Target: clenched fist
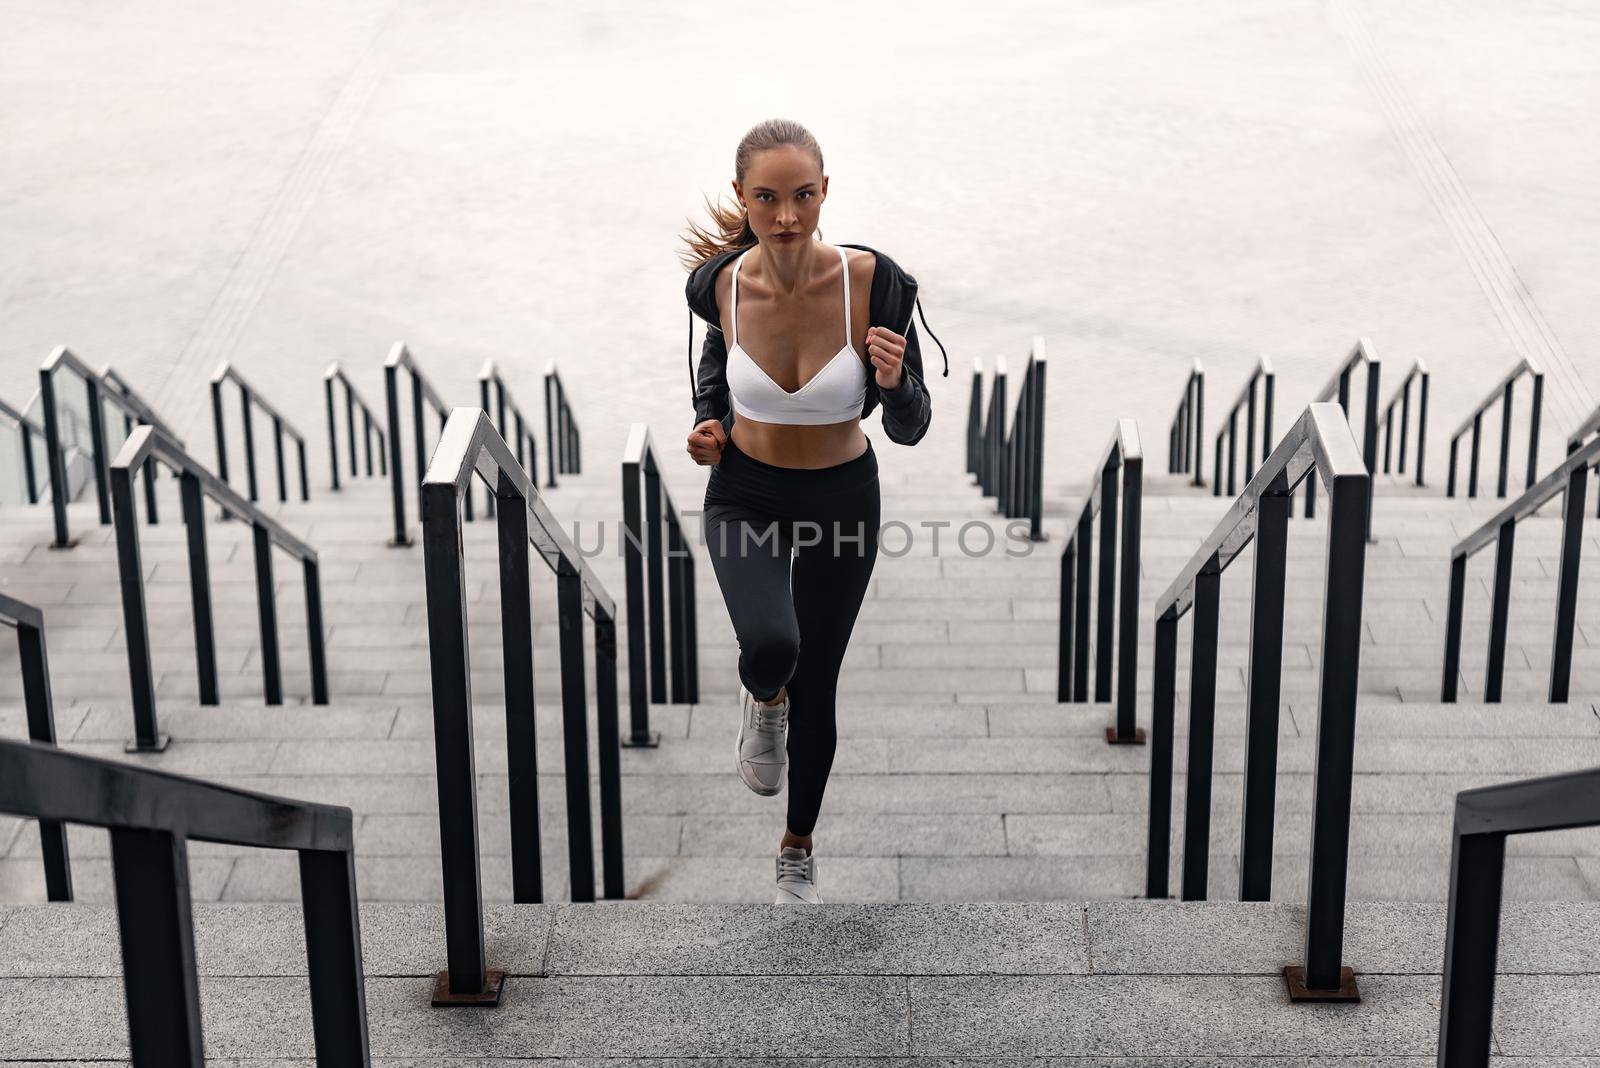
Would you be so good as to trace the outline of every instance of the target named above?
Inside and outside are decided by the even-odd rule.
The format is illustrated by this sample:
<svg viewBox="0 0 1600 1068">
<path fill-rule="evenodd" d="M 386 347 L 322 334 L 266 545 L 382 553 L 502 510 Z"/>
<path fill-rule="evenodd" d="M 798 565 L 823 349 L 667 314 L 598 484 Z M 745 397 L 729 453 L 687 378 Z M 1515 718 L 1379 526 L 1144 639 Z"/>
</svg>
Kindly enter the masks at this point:
<svg viewBox="0 0 1600 1068">
<path fill-rule="evenodd" d="M 697 424 L 688 436 L 686 450 L 698 465 L 715 465 L 719 463 L 726 440 L 726 432 L 720 420 L 714 419 L 706 419 Z"/>
<path fill-rule="evenodd" d="M 902 366 L 906 345 L 906 338 L 886 328 L 877 326 L 868 328 L 867 341 L 868 356 L 875 368 L 877 385 L 883 390 L 894 390 L 900 385 L 902 374 Z"/>
</svg>

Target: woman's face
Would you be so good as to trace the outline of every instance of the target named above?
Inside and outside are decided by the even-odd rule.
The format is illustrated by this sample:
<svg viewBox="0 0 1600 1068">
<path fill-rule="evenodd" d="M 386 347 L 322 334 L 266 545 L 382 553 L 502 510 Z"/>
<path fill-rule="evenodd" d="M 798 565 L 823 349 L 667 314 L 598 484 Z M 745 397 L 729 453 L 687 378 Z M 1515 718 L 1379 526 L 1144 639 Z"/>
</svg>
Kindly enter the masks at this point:
<svg viewBox="0 0 1600 1068">
<path fill-rule="evenodd" d="M 736 179 L 733 185 L 748 213 L 750 226 L 760 243 L 780 246 L 804 243 L 818 227 L 821 205 L 826 196 L 827 180 L 811 155 L 800 146 L 784 145 L 755 153 L 742 184 Z M 780 239 L 782 233 L 794 233 L 796 237 Z"/>
</svg>

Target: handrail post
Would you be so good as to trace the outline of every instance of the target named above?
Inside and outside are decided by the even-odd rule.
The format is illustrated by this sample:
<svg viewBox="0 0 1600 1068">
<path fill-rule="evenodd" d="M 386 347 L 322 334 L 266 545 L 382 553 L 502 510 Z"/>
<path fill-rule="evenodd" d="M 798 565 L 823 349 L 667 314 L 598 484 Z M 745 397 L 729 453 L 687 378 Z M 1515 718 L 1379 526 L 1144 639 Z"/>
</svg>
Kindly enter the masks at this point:
<svg viewBox="0 0 1600 1068">
<path fill-rule="evenodd" d="M 1468 493 L 1468 498 L 1477 498 L 1478 485 L 1482 416 L 1481 412 L 1473 416 L 1469 466 Z"/>
<path fill-rule="evenodd" d="M 1514 383 L 1514 379 L 1506 382 L 1503 388 L 1500 451 L 1497 482 L 1497 498 L 1504 498 L 1507 492 Z"/>
<path fill-rule="evenodd" d="M 651 457 L 646 462 L 644 475 L 645 491 L 645 517 L 647 544 L 647 588 L 648 592 L 650 699 L 658 703 L 667 701 L 667 677 L 665 619 L 667 613 L 664 586 L 665 533 L 663 527 L 660 477 Z"/>
<path fill-rule="evenodd" d="M 1204 487 L 1201 453 L 1203 444 L 1204 420 L 1204 387 L 1205 377 L 1203 371 L 1195 375 L 1194 441 L 1195 461 L 1194 485 Z"/>
<path fill-rule="evenodd" d="M 1367 503 L 1365 537 L 1370 543 L 1373 539 L 1371 526 L 1373 509 L 1371 496 L 1374 488 L 1377 456 L 1377 413 L 1381 381 L 1381 361 L 1369 358 L 1366 365 L 1366 396 L 1363 435 L 1363 456 L 1368 475 L 1367 486 L 1369 498 Z"/>
<path fill-rule="evenodd" d="M 1119 744 L 1143 744 L 1146 737 L 1144 730 L 1136 726 L 1138 636 L 1142 510 L 1142 456 L 1124 457 L 1122 463 L 1121 542 L 1117 664 L 1116 723 L 1106 730 L 1107 742 Z"/>
<path fill-rule="evenodd" d="M 1491 1048 L 1495 977 L 1500 925 L 1506 835 L 1485 833 L 1464 834 L 1458 824 L 1454 832 L 1442 982 L 1440 1026 L 1436 1059 L 1440 1068 L 1487 1068 Z"/>
<path fill-rule="evenodd" d="M 668 562 L 669 629 L 671 636 L 671 671 L 670 696 L 673 703 L 685 703 L 687 675 L 685 659 L 686 647 L 683 636 L 685 607 L 694 592 L 685 582 L 686 545 L 674 511 L 668 508 L 666 525 Z"/>
<path fill-rule="evenodd" d="M 1101 505 L 1099 529 L 1099 567 L 1096 614 L 1094 701 L 1107 702 L 1112 699 L 1112 674 L 1114 643 L 1116 536 L 1119 509 L 1117 472 L 1114 464 L 1110 463 L 1101 471 Z"/>
<path fill-rule="evenodd" d="M 1184 819 L 1184 849 L 1181 878 L 1181 898 L 1186 901 L 1207 899 L 1217 657 L 1221 570 L 1215 556 L 1196 577 L 1194 587 L 1189 714 L 1190 727 L 1186 766 L 1186 789 Z"/>
<path fill-rule="evenodd" d="M 335 400 L 334 380 L 331 376 L 324 379 L 330 462 L 331 488 L 336 491 L 340 489 L 338 453 L 337 444 L 337 424 Z M 355 444 L 352 436 L 350 443 L 352 459 L 355 454 Z"/>
<path fill-rule="evenodd" d="M 304 849 L 297 851 L 308 967 L 308 980 L 316 1058 L 318 1066 L 350 1065 L 368 1068 L 370 1060 L 354 854 L 350 851 Z"/>
<path fill-rule="evenodd" d="M 564 765 L 568 815 L 569 870 L 572 902 L 591 902 L 595 900 L 593 857 L 593 836 L 589 784 L 585 663 L 583 639 L 582 577 L 563 563 L 557 574 L 557 591 L 559 610 L 559 646 L 563 719 Z"/>
<path fill-rule="evenodd" d="M 499 545 L 499 572 L 512 862 L 513 902 L 534 903 L 543 902 L 542 857 L 540 841 L 537 763 L 536 713 L 528 512 L 521 499 L 513 497 L 502 502 L 496 516 Z"/>
<path fill-rule="evenodd" d="M 554 376 L 547 370 L 544 381 L 546 428 L 547 474 L 546 488 L 556 487 L 556 470 L 558 459 L 558 432 L 557 423 L 560 416 L 560 407 L 557 396 L 558 383 Z"/>
<path fill-rule="evenodd" d="M 1239 866 L 1239 900 L 1244 901 L 1270 901 L 1278 746 L 1280 720 L 1282 658 L 1286 589 L 1287 539 L 1292 501 L 1289 497 L 1268 491 L 1259 498 L 1254 543 L 1254 564 L 1247 680 L 1247 734 L 1244 755 L 1243 793 Z"/>
<path fill-rule="evenodd" d="M 106 437 L 104 423 L 104 413 L 99 384 L 92 379 L 85 381 L 94 465 L 96 476 L 96 491 L 100 525 L 109 525 L 112 521 L 109 494 L 109 458 L 106 453 Z"/>
<path fill-rule="evenodd" d="M 1091 598 L 1093 523 L 1087 510 L 1078 523 L 1076 535 L 1076 620 L 1074 634 L 1073 700 L 1080 703 L 1088 701 L 1089 663 L 1089 622 Z"/>
<path fill-rule="evenodd" d="M 597 611 L 593 621 L 593 636 L 596 654 L 596 699 L 602 858 L 602 894 L 607 899 L 622 900 L 625 896 L 618 703 L 616 662 L 617 661 L 616 620 Z M 679 681 L 675 671 L 674 685 Z"/>
<path fill-rule="evenodd" d="M 196 653 L 197 681 L 200 705 L 214 706 L 220 703 L 217 675 L 213 613 L 209 577 L 208 552 L 204 526 L 204 508 L 199 478 L 186 472 L 180 475 L 181 510 L 186 530 L 188 566 Z"/>
<path fill-rule="evenodd" d="M 1365 553 L 1370 521 L 1371 472 L 1364 477 L 1335 475 L 1330 491 L 1316 749 L 1304 967 L 1286 966 L 1284 973 L 1292 1000 L 1360 1000 L 1352 970 L 1341 965 L 1346 893 L 1357 706 L 1357 683 L 1361 645 Z"/>
<path fill-rule="evenodd" d="M 446 940 L 447 969 L 438 974 L 432 1000 L 434 1005 L 498 1005 L 505 973 L 485 968 L 482 892 L 478 858 L 478 840 L 464 568 L 461 547 L 462 522 L 454 486 L 423 483 L 421 491 L 424 567 L 427 604 Z M 392 449 L 399 439 L 391 430 L 390 441 Z M 394 471 L 399 471 L 398 456 L 394 456 Z"/>
<path fill-rule="evenodd" d="M 1588 471 L 1581 467 L 1570 472 L 1563 502 L 1563 526 L 1550 676 L 1547 691 L 1549 702 L 1564 703 L 1568 700 L 1574 635 Z"/>
<path fill-rule="evenodd" d="M 252 407 L 251 395 L 247 389 L 241 388 L 239 392 L 247 480 L 248 498 L 251 503 L 257 503 L 259 499 L 254 441 Z"/>
<path fill-rule="evenodd" d="M 288 497 L 287 471 L 284 448 L 284 438 L 283 425 L 281 417 L 273 416 L 274 447 L 278 495 L 280 503 L 287 503 Z"/>
<path fill-rule="evenodd" d="M 46 370 L 40 371 L 42 405 L 45 424 L 46 448 L 46 462 L 50 471 L 52 512 L 54 525 L 53 549 L 71 548 L 75 543 L 70 537 L 66 512 L 67 500 L 67 484 L 64 454 L 52 373 Z"/>
<path fill-rule="evenodd" d="M 135 739 L 126 747 L 129 752 L 161 752 L 167 747 L 169 739 L 158 731 L 155 707 L 155 694 L 141 557 L 131 483 L 132 473 L 123 467 L 110 471 L 111 490 L 115 505 L 115 524 L 125 641 L 130 673 L 130 695 L 135 725 Z"/>
<path fill-rule="evenodd" d="M 659 744 L 659 733 L 651 731 L 649 725 L 650 696 L 646 690 L 646 618 L 644 580 L 644 553 L 640 494 L 642 490 L 640 464 L 625 460 L 622 466 L 623 522 L 621 533 L 625 570 L 625 587 L 629 657 L 630 734 L 622 745 L 653 747 Z"/>
<path fill-rule="evenodd" d="M 320 584 L 320 570 L 318 562 L 313 559 L 303 559 L 302 564 L 307 630 L 309 664 L 312 687 L 313 705 L 325 705 L 329 703 L 329 693 Z"/>
<path fill-rule="evenodd" d="M 1493 586 L 1484 697 L 1485 703 L 1496 703 L 1501 700 L 1514 553 L 1516 520 L 1508 520 L 1500 527 L 1497 542 Z"/>
<path fill-rule="evenodd" d="M 1173 780 L 1173 756 L 1178 618 L 1174 615 L 1162 615 L 1155 622 L 1148 814 L 1146 898 L 1161 899 L 1168 898 Z"/>
<path fill-rule="evenodd" d="M 223 407 L 222 384 L 221 379 L 213 379 L 210 383 L 210 392 L 213 428 L 217 458 L 217 475 L 224 482 L 229 482 L 229 468 Z"/>
<path fill-rule="evenodd" d="M 169 831 L 112 827 L 110 836 L 131 1058 L 135 1065 L 203 1066 L 204 1058 L 186 843 L 181 836 Z"/>
<path fill-rule="evenodd" d="M 1074 585 L 1077 545 L 1076 539 L 1070 530 L 1059 562 L 1059 576 L 1057 666 L 1057 702 L 1067 702 L 1073 700 L 1072 692 L 1073 670 L 1072 665 L 1074 642 Z"/>
<path fill-rule="evenodd" d="M 1525 489 L 1531 487 L 1537 480 L 1537 465 L 1544 385 L 1544 375 L 1536 372 L 1533 376 L 1530 412 L 1529 439 L 1525 483 Z"/>
<path fill-rule="evenodd" d="M 1455 703 L 1457 699 L 1462 635 L 1467 556 L 1456 556 L 1451 559 L 1447 601 L 1443 674 L 1441 686 L 1441 703 Z"/>
<path fill-rule="evenodd" d="M 1429 373 L 1425 371 L 1420 374 L 1417 428 L 1416 466 L 1415 482 L 1419 486 L 1424 485 L 1424 468 L 1425 448 L 1427 437 L 1427 424 L 1429 385 Z"/>
<path fill-rule="evenodd" d="M 385 367 L 386 396 L 388 425 L 388 444 L 394 526 L 393 534 L 388 543 L 390 547 L 409 547 L 412 543 L 407 533 L 405 516 L 404 481 L 402 470 L 398 366 L 391 363 Z M 424 468 L 419 468 L 419 481 Z"/>
<path fill-rule="evenodd" d="M 1244 465 L 1243 478 L 1247 484 L 1255 472 L 1255 457 L 1258 379 L 1258 375 L 1251 378 L 1248 388 L 1245 446 L 1243 451 L 1244 457 Z"/>
<path fill-rule="evenodd" d="M 281 663 L 280 665 L 275 589 L 271 556 L 271 540 L 266 528 L 256 523 L 253 528 L 254 562 L 257 591 L 262 667 L 265 703 L 269 705 L 281 705 L 283 701 Z"/>
<path fill-rule="evenodd" d="M 29 740 L 55 746 L 57 739 L 55 730 L 46 638 L 43 628 L 19 621 L 16 627 Z M 73 895 L 68 844 L 65 825 L 59 820 L 40 819 L 39 826 L 47 899 L 52 902 L 71 902 Z"/>
<path fill-rule="evenodd" d="M 302 502 L 310 500 L 306 444 L 302 437 L 297 442 L 298 469 Z"/>
<path fill-rule="evenodd" d="M 355 452 L 356 430 L 355 416 L 356 399 L 347 379 L 343 384 L 345 388 L 345 402 L 347 429 L 347 436 L 350 452 L 350 474 L 353 479 L 358 476 L 357 460 Z M 363 415 L 364 437 L 368 454 L 368 467 L 367 474 L 371 476 L 370 453 L 370 417 L 363 403 L 362 408 Z M 398 401 L 389 421 L 390 437 L 398 419 Z"/>
<path fill-rule="evenodd" d="M 1236 482 L 1237 422 L 1237 410 L 1230 412 L 1227 425 L 1227 483 L 1226 496 L 1232 497 L 1236 495 Z"/>
<path fill-rule="evenodd" d="M 975 358 L 968 402 L 966 456 L 966 469 L 968 473 L 976 476 L 980 470 L 982 406 L 982 375 L 981 360 Z"/>
</svg>

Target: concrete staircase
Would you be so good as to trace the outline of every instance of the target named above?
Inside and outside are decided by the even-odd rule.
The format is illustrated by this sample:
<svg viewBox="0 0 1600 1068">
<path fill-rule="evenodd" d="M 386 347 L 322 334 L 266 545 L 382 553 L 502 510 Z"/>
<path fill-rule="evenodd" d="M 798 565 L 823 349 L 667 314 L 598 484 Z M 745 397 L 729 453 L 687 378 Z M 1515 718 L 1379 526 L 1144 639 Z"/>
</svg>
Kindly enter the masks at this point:
<svg viewBox="0 0 1600 1068">
<path fill-rule="evenodd" d="M 830 906 L 805 916 L 766 907 L 784 799 L 755 797 L 731 773 L 737 646 L 692 516 L 698 566 L 701 703 L 652 707 L 662 747 L 622 752 L 628 904 L 503 906 L 491 911 L 490 961 L 514 975 L 504 1007 L 486 1017 L 428 1010 L 429 978 L 444 962 L 421 548 L 389 549 L 387 484 L 372 480 L 277 511 L 321 552 L 333 705 L 310 706 L 298 574 L 278 568 L 286 707 L 261 704 L 253 573 L 243 524 L 209 524 L 223 708 L 197 707 L 183 542 L 174 483 L 162 480 L 163 524 L 141 529 L 166 754 L 128 758 L 121 745 L 132 734 L 113 541 L 85 503 L 72 506 L 77 549 L 50 551 L 44 509 L 0 512 L 0 588 L 46 608 L 60 735 L 66 748 L 354 809 L 374 1052 L 410 1065 L 454 1057 L 1098 1057 L 1083 1064 L 1214 1064 L 1203 1055 L 1299 1066 L 1326 1057 L 1428 1055 L 1433 1047 L 1454 793 L 1465 788 L 1600 763 L 1600 599 L 1581 599 L 1571 704 L 1544 704 L 1558 520 L 1541 516 L 1520 527 L 1505 705 L 1480 704 L 1491 558 L 1470 569 L 1461 705 L 1438 705 L 1448 547 L 1499 507 L 1380 487 L 1368 557 L 1346 952 L 1367 1000 L 1361 1007 L 1290 1007 L 1277 970 L 1299 960 L 1315 731 L 1324 521 L 1296 520 L 1291 530 L 1273 906 L 1226 903 L 1235 891 L 1250 580 L 1245 559 L 1224 577 L 1209 903 L 1120 902 L 1143 893 L 1148 750 L 1104 744 L 1111 706 L 1055 703 L 1058 558 L 1082 485 L 1049 484 L 1045 542 L 1026 547 L 959 473 L 881 445 L 885 514 L 913 531 L 888 536 L 841 675 L 840 745 L 816 837 L 821 889 Z M 45 906 L 33 827 L 1 818 L 0 923 L 0 975 L 0 1019 L 0 1058 L 125 1057 L 106 835 L 73 829 L 78 906 Z M 305 1058 L 310 1049 L 293 857 L 194 843 L 191 860 L 214 1056 Z M 1600 831 L 1512 839 L 1497 1032 L 1503 1055 L 1600 1053 L 1592 1017 L 1600 890 Z M 494 525 L 479 521 L 466 534 L 484 895 L 505 902 L 511 890 Z M 535 649 L 545 897 L 559 902 L 568 892 L 553 578 L 535 569 Z M 1228 503 L 1156 475 L 1145 486 L 1139 721 L 1148 722 L 1151 605 Z M 622 603 L 618 467 L 591 452 L 585 475 L 565 478 L 548 500 Z M 14 647 L 0 642 L 0 733 L 23 735 Z M 1183 804 L 1188 624 L 1181 629 L 1175 814 Z M 679 509 L 697 510 L 705 472 L 671 460 L 667 477 Z M 1592 535 L 1584 567 L 1600 568 Z"/>
</svg>

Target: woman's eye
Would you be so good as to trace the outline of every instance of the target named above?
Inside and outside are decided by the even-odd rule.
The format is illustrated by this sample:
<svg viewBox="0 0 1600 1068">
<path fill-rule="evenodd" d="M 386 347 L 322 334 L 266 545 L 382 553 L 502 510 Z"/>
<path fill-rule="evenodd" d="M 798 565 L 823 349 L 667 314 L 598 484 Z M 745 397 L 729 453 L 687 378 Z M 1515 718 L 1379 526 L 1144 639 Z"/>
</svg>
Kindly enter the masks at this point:
<svg viewBox="0 0 1600 1068">
<path fill-rule="evenodd" d="M 813 194 L 810 190 L 804 191 L 799 195 L 804 196 L 812 196 Z"/>
</svg>

